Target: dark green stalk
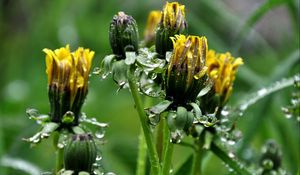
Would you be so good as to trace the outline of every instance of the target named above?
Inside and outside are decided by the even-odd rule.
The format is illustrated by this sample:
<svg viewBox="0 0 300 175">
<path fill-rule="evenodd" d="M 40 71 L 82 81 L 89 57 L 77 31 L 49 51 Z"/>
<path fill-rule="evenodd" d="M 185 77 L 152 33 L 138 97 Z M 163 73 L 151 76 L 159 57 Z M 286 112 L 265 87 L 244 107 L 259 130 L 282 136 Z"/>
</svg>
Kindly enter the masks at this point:
<svg viewBox="0 0 300 175">
<path fill-rule="evenodd" d="M 228 154 L 217 145 L 213 142 L 211 144 L 210 150 L 218 157 L 222 160 L 233 169 L 239 174 L 244 175 L 250 175 L 253 174 L 249 172 L 241 163 L 236 160 L 229 157 Z"/>
<path fill-rule="evenodd" d="M 160 171 L 159 159 L 158 156 L 155 146 L 150 128 L 150 127 L 147 121 L 147 117 L 144 111 L 143 107 L 138 90 L 136 83 L 135 77 L 134 77 L 132 72 L 128 71 L 128 79 L 129 87 L 131 91 L 132 96 L 135 103 L 135 106 L 139 116 L 143 131 L 148 150 L 151 167 L 151 174 L 156 175 L 158 175 Z"/>
</svg>

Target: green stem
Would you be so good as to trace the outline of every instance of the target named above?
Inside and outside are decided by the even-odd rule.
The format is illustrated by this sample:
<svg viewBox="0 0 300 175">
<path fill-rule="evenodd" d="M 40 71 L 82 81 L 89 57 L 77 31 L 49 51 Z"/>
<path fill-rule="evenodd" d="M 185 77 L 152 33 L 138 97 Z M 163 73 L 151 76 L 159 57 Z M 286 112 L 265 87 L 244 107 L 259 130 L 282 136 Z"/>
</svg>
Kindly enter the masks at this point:
<svg viewBox="0 0 300 175">
<path fill-rule="evenodd" d="M 165 118 L 164 117 L 162 118 L 163 122 L 163 145 L 164 143 L 163 150 L 163 157 L 162 164 L 163 162 L 162 173 L 164 175 L 168 175 L 170 174 L 170 170 L 172 161 L 173 149 L 174 146 L 173 143 L 170 142 L 170 132 Z"/>
<path fill-rule="evenodd" d="M 164 123 L 165 121 L 163 119 L 160 119 L 162 120 L 158 123 L 156 135 L 156 148 L 158 153 L 159 159 L 160 160 L 162 160 L 163 156 L 162 158 L 163 150 L 163 138 L 164 132 L 163 134 Z M 162 118 L 164 117 L 161 116 L 161 118 Z"/>
<path fill-rule="evenodd" d="M 147 146 L 145 140 L 143 133 L 143 130 L 141 129 L 139 137 L 139 144 L 138 151 L 137 168 L 136 175 L 145 175 L 146 159 Z"/>
<path fill-rule="evenodd" d="M 159 159 L 158 156 L 153 139 L 151 132 L 150 127 L 147 121 L 147 117 L 144 111 L 143 107 L 139 94 L 136 83 L 136 81 L 132 73 L 129 70 L 128 75 L 128 81 L 132 96 L 135 103 L 136 109 L 138 113 L 142 127 L 144 135 L 148 150 L 151 167 L 151 174 L 158 175 L 160 171 Z"/>
<path fill-rule="evenodd" d="M 59 137 L 60 137 L 60 133 L 58 132 L 54 132 L 53 137 L 53 146 L 55 147 L 56 151 L 56 161 L 55 174 L 57 174 L 63 167 L 63 160 L 64 150 L 63 148 L 59 148 L 57 145 L 58 145 Z"/>
<path fill-rule="evenodd" d="M 203 149 L 204 142 L 205 136 L 205 132 L 202 132 L 198 139 L 195 141 L 196 145 L 196 147 L 193 163 L 192 167 L 192 171 L 191 175 L 201 175 L 202 173 L 202 158 L 204 150 Z"/>
<path fill-rule="evenodd" d="M 222 160 L 239 174 L 244 175 L 251 175 L 251 174 L 241 163 L 236 160 L 229 157 L 228 154 L 217 145 L 213 142 L 212 141 L 210 149 L 213 153 Z"/>
</svg>

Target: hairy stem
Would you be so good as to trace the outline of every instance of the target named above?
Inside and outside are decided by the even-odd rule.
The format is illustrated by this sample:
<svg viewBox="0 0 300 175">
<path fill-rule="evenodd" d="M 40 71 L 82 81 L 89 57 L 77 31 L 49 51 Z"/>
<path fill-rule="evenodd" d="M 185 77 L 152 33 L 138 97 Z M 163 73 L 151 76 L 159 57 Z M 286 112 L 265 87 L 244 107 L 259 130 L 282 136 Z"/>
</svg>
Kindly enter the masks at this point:
<svg viewBox="0 0 300 175">
<path fill-rule="evenodd" d="M 132 96 L 135 103 L 136 110 L 137 110 L 142 127 L 144 135 L 148 150 L 151 167 L 151 174 L 155 175 L 159 174 L 160 170 L 159 160 L 158 156 L 153 139 L 149 124 L 148 123 L 146 118 L 147 118 L 146 114 L 145 114 L 141 100 L 137 87 L 135 77 L 134 77 L 132 72 L 128 71 L 128 77 L 129 87 L 131 91 Z"/>
</svg>

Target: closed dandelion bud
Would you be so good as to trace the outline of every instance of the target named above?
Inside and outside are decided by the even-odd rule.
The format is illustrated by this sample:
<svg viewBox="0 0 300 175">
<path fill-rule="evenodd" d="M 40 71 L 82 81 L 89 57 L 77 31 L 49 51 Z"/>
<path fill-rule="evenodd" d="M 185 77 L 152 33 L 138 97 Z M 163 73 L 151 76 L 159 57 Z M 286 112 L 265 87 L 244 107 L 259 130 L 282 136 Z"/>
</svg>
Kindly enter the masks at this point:
<svg viewBox="0 0 300 175">
<path fill-rule="evenodd" d="M 147 22 L 144 34 L 144 39 L 147 46 L 152 46 L 150 45 L 154 44 L 155 38 L 155 32 L 157 27 L 160 22 L 162 14 L 161 15 L 161 11 L 151 11 L 148 16 Z"/>
<path fill-rule="evenodd" d="M 204 87 L 207 80 L 206 72 L 207 68 L 205 65 L 206 54 L 207 50 L 207 41 L 205 37 L 192 36 L 176 35 L 176 37 L 172 38 L 174 48 L 167 70 L 166 69 L 165 81 L 166 99 L 171 100 L 175 102 L 175 104 L 184 105 L 189 102 L 194 102 L 201 89 Z"/>
<path fill-rule="evenodd" d="M 262 149 L 262 154 L 259 162 L 261 166 L 265 169 L 266 172 L 272 170 L 277 170 L 280 168 L 282 159 L 282 155 L 281 151 L 279 147 L 276 143 L 276 142 L 272 140 L 268 140 L 265 144 Z"/>
<path fill-rule="evenodd" d="M 114 16 L 109 29 L 109 38 L 111 47 L 113 52 L 117 57 L 119 59 L 125 59 L 125 53 L 128 52 L 138 52 L 138 30 L 137 25 L 135 19 L 131 16 L 128 15 L 123 12 L 118 12 L 118 14 Z"/>
<path fill-rule="evenodd" d="M 233 58 L 229 52 L 220 54 L 215 52 L 214 50 L 210 50 L 207 55 L 207 59 L 206 64 L 208 68 L 208 70 L 207 71 L 210 79 L 213 80 L 214 85 L 213 90 L 210 94 L 212 96 L 216 96 L 219 98 L 218 102 L 220 107 L 224 106 L 225 104 L 228 100 L 232 92 L 233 87 L 233 83 L 235 79 L 235 75 L 239 66 L 243 64 L 242 58 Z"/>
<path fill-rule="evenodd" d="M 166 4 L 162 12 L 162 15 L 160 23 L 156 31 L 156 51 L 160 56 L 160 57 L 164 58 L 167 51 L 172 51 L 173 47 L 170 37 L 174 37 L 176 35 L 183 33 L 187 27 L 187 22 L 186 24 L 185 16 L 184 5 L 181 5 L 177 2 L 166 2 Z"/>
<path fill-rule="evenodd" d="M 89 134 L 76 134 L 78 135 L 73 135 L 70 142 L 66 146 L 64 149 L 64 162 L 65 170 L 70 170 L 74 171 L 75 174 L 77 174 L 81 171 L 86 171 L 84 172 L 92 173 L 92 169 L 94 162 L 95 164 L 97 153 L 97 149 L 94 141 L 91 135 Z"/>
<path fill-rule="evenodd" d="M 51 121 L 61 123 L 64 115 L 69 115 L 70 114 L 74 115 L 71 125 L 77 125 L 81 107 L 83 104 L 88 91 L 88 81 L 91 64 L 94 54 L 94 52 L 80 47 L 76 51 L 71 53 L 68 44 L 67 46 L 53 51 L 49 49 L 42 50 L 46 53 L 46 72 L 48 76 L 48 93 L 50 104 L 50 113 Z"/>
</svg>

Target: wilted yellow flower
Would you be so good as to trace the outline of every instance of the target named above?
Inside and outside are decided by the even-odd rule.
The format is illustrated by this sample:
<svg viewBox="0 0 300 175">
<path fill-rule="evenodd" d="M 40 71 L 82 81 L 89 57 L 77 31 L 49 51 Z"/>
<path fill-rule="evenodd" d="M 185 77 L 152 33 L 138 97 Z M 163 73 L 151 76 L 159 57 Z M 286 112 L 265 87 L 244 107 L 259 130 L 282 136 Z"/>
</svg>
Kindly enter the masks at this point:
<svg viewBox="0 0 300 175">
<path fill-rule="evenodd" d="M 186 27 L 185 17 L 185 6 L 183 5 L 181 5 L 177 2 L 170 2 L 172 3 L 166 2 L 166 4 L 162 12 L 162 23 L 164 27 L 169 28 L 175 29 L 184 28 Z"/>
<path fill-rule="evenodd" d="M 206 55 L 208 47 L 207 44 L 207 40 L 205 37 L 191 36 L 177 35 L 172 38 L 173 46 L 174 48 L 166 74 L 166 81 L 165 86 L 167 98 L 173 100 L 178 102 L 176 103 L 184 103 L 195 100 L 198 94 L 203 87 L 206 81 L 206 74 L 207 68 L 205 65 Z"/>
<path fill-rule="evenodd" d="M 184 33 L 187 27 L 187 24 L 185 18 L 184 5 L 181 5 L 177 2 L 166 2 L 166 4 L 162 12 L 162 15 L 160 23 L 156 31 L 156 39 L 155 37 L 156 42 L 155 47 L 156 45 L 156 51 L 159 55 L 159 57 L 164 58 L 167 51 L 172 51 L 173 48 L 171 39 L 169 38 Z"/>
<path fill-rule="evenodd" d="M 235 75 L 239 66 L 243 64 L 243 62 L 242 58 L 234 58 L 229 52 L 223 53 L 217 53 L 213 50 L 209 50 L 208 54 L 207 55 L 207 59 L 206 64 L 208 68 L 208 74 L 210 78 L 214 81 L 214 89 L 216 94 L 220 95 L 222 103 L 223 104 L 227 101 L 232 92 L 232 89 L 233 83 L 235 79 Z"/>
<path fill-rule="evenodd" d="M 75 124 L 77 124 L 80 110 L 85 98 L 87 94 L 88 78 L 92 60 L 95 52 L 80 47 L 76 51 L 71 53 L 69 46 L 68 44 L 67 46 L 53 51 L 46 48 L 42 50 L 46 53 L 46 72 L 48 76 L 48 80 L 49 92 L 48 92 L 51 108 L 51 117 L 52 121 L 57 122 L 61 122 L 62 116 L 68 111 L 73 112 L 75 117 Z"/>
<path fill-rule="evenodd" d="M 148 16 L 147 22 L 144 34 L 145 42 L 150 43 L 152 43 L 155 39 L 155 31 L 161 19 L 162 13 L 161 15 L 161 11 L 151 11 Z"/>
</svg>

